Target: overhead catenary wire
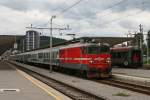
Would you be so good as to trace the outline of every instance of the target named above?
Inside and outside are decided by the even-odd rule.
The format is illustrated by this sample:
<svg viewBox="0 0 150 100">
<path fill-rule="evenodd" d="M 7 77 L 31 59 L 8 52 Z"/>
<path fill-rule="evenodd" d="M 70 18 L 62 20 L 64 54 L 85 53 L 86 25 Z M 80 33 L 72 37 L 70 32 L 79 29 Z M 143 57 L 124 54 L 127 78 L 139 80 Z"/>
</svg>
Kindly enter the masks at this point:
<svg viewBox="0 0 150 100">
<path fill-rule="evenodd" d="M 72 5 L 64 9 L 57 15 L 56 16 L 60 15 L 66 12 L 78 4 L 79 4 L 80 2 L 84 0 L 78 0 L 78 1 L 71 5 Z M 126 17 L 133 16 L 134 14 L 129 14 L 125 16 L 122 16 L 116 19 L 113 19 L 114 20 L 108 21 L 103 23 L 104 24 L 106 25 L 107 24 L 120 20 Z M 104 12 L 106 10 L 112 9 L 112 8 L 120 5 L 128 0 L 122 0 L 114 4 L 112 6 L 110 6 L 103 10 Z M 84 20 L 82 19 L 77 21 L 76 19 L 76 20 L 68 24 L 76 24 L 78 21 Z M 135 13 L 136 14 L 142 12 L 142 11 L 139 11 L 137 13 Z M 87 16 L 85 18 L 88 18 L 89 16 Z M 63 25 L 59 25 L 59 26 L 63 26 Z M 90 15 L 91 16 L 91 15 Z M 58 24 L 57 25 L 58 25 Z"/>
<path fill-rule="evenodd" d="M 127 0 L 122 0 L 112 5 L 107 7 L 108 8 L 103 9 L 103 11 L 105 11 L 113 8 L 117 6 L 122 4 L 123 3 L 129 1 Z"/>
<path fill-rule="evenodd" d="M 103 10 L 104 11 L 111 9 L 114 7 L 115 7 L 129 0 L 122 0 L 108 7 Z M 60 14 L 64 13 L 72 8 L 78 4 L 82 1 L 84 0 L 80 0 L 78 1 L 69 7 L 63 10 L 62 9 L 62 13 L 61 11 L 58 15 L 62 15 Z M 68 23 L 68 25 L 73 24 L 75 24 L 82 20 L 82 19 L 78 20 L 79 21 L 76 20 L 70 23 Z M 87 16 L 85 17 L 87 18 L 91 16 L 91 15 Z M 61 26 L 60 24 L 59 26 Z M 62 24 L 62 26 L 63 26 L 63 25 Z"/>
<path fill-rule="evenodd" d="M 59 13 L 54 16 L 58 16 L 66 12 L 72 8 L 77 5 L 82 1 L 84 0 L 78 0 L 78 1 L 74 3 L 70 6 L 64 9 Z M 34 26 L 36 27 L 39 26 L 43 26 L 48 24 L 50 22 L 47 22 L 47 23 L 39 25 Z M 60 25 L 53 23 L 54 24 L 59 26 L 63 26 L 64 25 Z M 56 10 L 58 8 L 53 9 Z M 64 1 L 64 3 L 65 3 L 65 2 Z"/>
<path fill-rule="evenodd" d="M 141 7 L 142 6 L 141 10 L 136 12 L 137 13 L 128 14 L 124 16 L 122 16 L 116 19 L 113 19 L 113 20 L 102 23 L 101 25 L 105 25 L 118 21 L 124 19 L 122 18 L 126 18 L 132 16 L 136 16 L 134 15 L 139 14 L 143 12 L 146 8 L 144 8 L 144 4 L 147 2 L 142 2 L 141 5 L 142 3 Z M 138 6 L 137 8 L 139 8 Z"/>
<path fill-rule="evenodd" d="M 120 20 L 124 18 L 130 17 L 131 16 L 135 16 L 136 14 L 140 14 L 141 13 L 145 10 L 144 6 L 145 2 L 143 2 L 142 5 L 142 10 L 138 11 L 135 13 L 130 14 L 123 16 L 120 17 L 116 19 L 113 19 L 113 20 L 102 23 L 101 25 L 106 25 Z"/>
<path fill-rule="evenodd" d="M 107 7 L 108 8 L 103 9 L 102 13 L 103 12 L 107 10 L 111 9 L 122 4 L 123 3 L 129 1 L 127 0 L 122 0 L 112 5 Z M 75 24 L 84 19 L 81 19 L 77 21 L 78 20 L 76 20 L 68 24 Z M 90 15 L 88 16 L 83 17 L 86 18 L 90 18 L 88 17 L 92 16 L 94 15 Z M 97 12 L 99 11 L 95 12 L 95 13 L 99 13 Z"/>
<path fill-rule="evenodd" d="M 66 12 L 72 8 L 77 5 L 82 1 L 84 0 L 79 0 L 70 6 L 62 10 L 60 13 L 56 14 L 56 16 L 58 16 Z M 121 1 L 114 4 L 115 5 L 110 6 L 103 10 L 107 10 L 119 5 L 128 0 L 121 0 Z M 46 24 L 36 25 L 36 27 L 39 26 L 43 26 L 48 24 L 47 22 Z M 64 26 L 62 25 L 61 25 L 55 24 L 59 26 Z M 72 23 L 68 23 L 70 24 L 74 23 L 73 21 Z M 86 17 L 90 17 L 91 15 L 90 16 L 86 16 Z M 55 8 L 55 10 L 56 10 L 56 9 Z M 81 18 L 81 20 L 82 20 L 82 19 Z M 79 21 L 80 21 L 80 20 L 79 19 Z"/>
<path fill-rule="evenodd" d="M 66 12 L 77 5 L 82 1 L 84 0 L 79 0 L 70 6 L 64 9 L 58 14 L 56 16 L 60 15 Z"/>
<path fill-rule="evenodd" d="M 116 19 L 113 19 L 113 20 L 102 23 L 101 25 L 106 25 L 116 21 L 118 21 L 124 18 L 126 18 L 132 16 L 133 16 L 142 12 L 145 10 L 144 6 L 145 2 L 142 2 L 142 10 L 139 11 L 135 13 L 130 14 L 123 16 L 120 17 Z M 118 3 L 116 4 L 120 4 L 122 3 Z M 122 2 L 123 2 L 123 1 L 122 0 Z M 108 7 L 108 9 L 109 9 L 109 8 Z M 82 20 L 82 19 L 81 18 L 81 20 Z M 77 21 L 76 22 L 77 24 Z M 74 22 L 73 21 L 73 23 L 74 23 Z"/>
<path fill-rule="evenodd" d="M 124 19 L 122 18 L 126 18 L 132 16 L 136 16 L 134 15 L 139 14 L 143 12 L 145 10 L 141 10 L 135 13 L 129 14 L 125 16 L 121 17 L 118 18 L 113 20 L 102 23 L 101 25 L 105 25 L 118 21 Z"/>
</svg>

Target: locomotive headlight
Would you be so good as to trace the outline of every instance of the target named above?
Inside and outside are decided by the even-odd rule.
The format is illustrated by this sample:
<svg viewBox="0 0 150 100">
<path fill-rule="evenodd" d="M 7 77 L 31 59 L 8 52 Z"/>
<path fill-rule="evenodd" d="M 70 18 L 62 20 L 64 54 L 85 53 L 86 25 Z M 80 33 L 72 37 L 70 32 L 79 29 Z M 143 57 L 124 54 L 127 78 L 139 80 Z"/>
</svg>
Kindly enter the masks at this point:
<svg viewBox="0 0 150 100">
<path fill-rule="evenodd" d="M 95 62 L 91 60 L 90 59 L 89 63 L 92 64 Z"/>
<path fill-rule="evenodd" d="M 106 62 L 109 63 L 111 63 L 111 58 L 107 58 Z"/>
</svg>

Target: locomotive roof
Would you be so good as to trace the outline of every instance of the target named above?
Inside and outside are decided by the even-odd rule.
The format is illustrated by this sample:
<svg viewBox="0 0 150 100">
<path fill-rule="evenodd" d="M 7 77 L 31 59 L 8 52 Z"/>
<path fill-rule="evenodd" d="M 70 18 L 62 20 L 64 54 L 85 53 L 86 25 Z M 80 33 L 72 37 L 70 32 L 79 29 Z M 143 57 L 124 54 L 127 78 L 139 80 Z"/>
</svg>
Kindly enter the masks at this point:
<svg viewBox="0 0 150 100">
<path fill-rule="evenodd" d="M 98 47 L 98 44 L 90 43 L 74 43 L 76 44 L 71 44 L 61 47 L 61 49 L 66 48 L 81 47 L 86 46 L 97 45 Z"/>
</svg>

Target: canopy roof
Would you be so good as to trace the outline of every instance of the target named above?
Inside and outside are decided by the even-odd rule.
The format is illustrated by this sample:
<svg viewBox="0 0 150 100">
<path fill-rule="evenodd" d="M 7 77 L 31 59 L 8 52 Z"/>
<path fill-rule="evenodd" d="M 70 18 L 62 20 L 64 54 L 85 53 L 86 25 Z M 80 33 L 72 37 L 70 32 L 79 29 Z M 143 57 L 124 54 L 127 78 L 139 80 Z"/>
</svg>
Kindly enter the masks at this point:
<svg viewBox="0 0 150 100">
<path fill-rule="evenodd" d="M 14 42 L 22 38 L 23 36 L 7 35 L 0 35 L 0 55 L 6 51 L 7 50 L 13 47 Z"/>
<path fill-rule="evenodd" d="M 133 38 L 121 37 L 81 37 L 73 40 L 69 40 L 69 41 L 57 44 L 55 46 L 61 45 L 74 43 L 82 41 L 86 42 L 93 41 L 96 43 L 107 43 L 111 46 L 122 43 L 123 42 L 129 41 L 134 39 Z M 12 35 L 0 35 L 0 55 L 6 51 L 7 50 L 13 47 L 14 42 L 19 40 L 23 38 L 23 36 L 20 36 L 16 35 L 18 36 Z"/>
</svg>

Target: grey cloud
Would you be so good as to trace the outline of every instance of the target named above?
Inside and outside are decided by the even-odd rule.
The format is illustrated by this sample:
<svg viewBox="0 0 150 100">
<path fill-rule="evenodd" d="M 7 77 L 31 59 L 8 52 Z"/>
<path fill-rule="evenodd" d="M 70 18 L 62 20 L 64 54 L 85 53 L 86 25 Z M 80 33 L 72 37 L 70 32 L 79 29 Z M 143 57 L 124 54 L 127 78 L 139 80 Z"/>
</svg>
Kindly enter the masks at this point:
<svg viewBox="0 0 150 100">
<path fill-rule="evenodd" d="M 64 16 L 58 20 L 61 20 L 62 22 L 60 23 L 69 24 L 70 20 L 74 22 L 73 24 L 75 23 L 79 23 L 75 25 L 69 25 L 72 26 L 76 26 L 74 27 L 73 28 L 73 32 L 78 32 L 82 31 L 86 33 L 91 33 L 91 34 L 95 33 L 97 34 L 101 32 L 103 34 L 107 33 L 108 35 L 110 31 L 113 34 L 117 33 L 118 34 L 122 32 L 123 31 L 136 27 L 138 23 L 136 21 L 128 20 L 122 20 L 112 25 L 108 24 L 108 28 L 106 25 L 103 25 L 108 21 L 115 20 L 116 18 L 115 16 L 114 19 L 113 18 L 113 14 L 116 15 L 115 14 L 119 16 L 117 17 L 122 17 L 122 12 L 126 11 L 125 15 L 126 14 L 128 14 L 128 10 L 136 9 L 138 8 L 142 9 L 142 3 L 145 2 L 144 6 L 148 12 L 149 10 L 150 6 L 150 0 L 125 0 L 121 3 L 118 5 L 114 7 L 112 7 L 113 5 L 118 3 L 122 1 L 123 0 L 83 0 L 81 3 L 72 8 L 66 12 L 60 15 Z M 57 3 L 51 3 L 55 0 L 0 0 L 0 6 L 4 6 L 12 9 L 8 12 L 6 13 L 10 13 L 14 14 L 13 11 L 16 10 L 17 10 L 24 13 L 23 14 L 22 16 L 16 16 L 16 18 L 18 18 L 22 19 L 22 17 L 28 18 L 28 16 L 23 12 L 33 10 L 38 10 L 41 12 L 38 14 L 46 14 L 48 13 L 43 13 L 44 11 L 51 12 L 56 11 L 56 14 L 58 11 L 58 13 L 62 11 L 62 9 L 66 8 L 78 0 L 72 0 L 74 1 L 68 0 L 65 1 L 67 2 L 59 2 L 59 0 L 55 1 Z M 38 25 L 45 23 L 43 18 L 36 20 L 36 17 L 34 18 L 30 20 L 28 19 L 27 19 L 20 22 L 24 23 L 28 20 L 29 20 L 29 24 L 31 20 L 32 22 L 31 23 Z M 103 13 L 105 14 L 108 10 L 110 15 L 103 16 L 99 17 L 97 15 L 98 13 L 103 15 Z M 8 23 L 8 22 L 4 21 L 6 22 L 6 27 Z M 120 29 L 119 32 L 116 29 Z M 105 22 L 102 25 L 101 23 Z M 114 28 L 114 27 L 118 27 L 115 29 Z M 6 17 L 8 17 L 7 14 Z M 13 19 L 12 19 L 10 20 L 15 20 Z M 110 8 L 109 10 L 107 9 Z M 57 23 L 57 18 L 56 21 Z M 22 25 L 24 28 L 23 24 Z M 108 29 L 109 26 L 109 31 Z"/>
<path fill-rule="evenodd" d="M 121 21 L 118 23 L 122 28 L 129 29 L 135 29 L 137 27 L 138 23 L 135 21 L 127 20 L 123 20 L 125 21 Z"/>
<path fill-rule="evenodd" d="M 134 9 L 141 9 L 148 10 L 149 12 L 150 8 L 150 5 L 149 7 L 150 3 L 150 0 L 124 0 L 124 2 L 117 6 L 112 8 L 112 10 L 111 8 L 112 12 L 120 12 L 129 10 Z"/>
<path fill-rule="evenodd" d="M 49 0 L 0 0 L 0 5 L 10 8 L 16 10 L 21 11 L 25 11 L 37 9 L 41 11 L 42 9 L 42 11 L 46 10 L 50 11 L 51 10 L 56 10 L 56 8 L 59 8 L 61 4 L 58 2 L 56 5 L 49 2 Z"/>
</svg>

